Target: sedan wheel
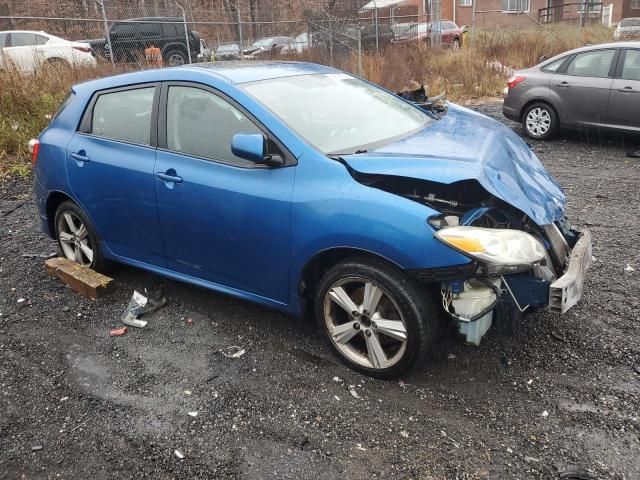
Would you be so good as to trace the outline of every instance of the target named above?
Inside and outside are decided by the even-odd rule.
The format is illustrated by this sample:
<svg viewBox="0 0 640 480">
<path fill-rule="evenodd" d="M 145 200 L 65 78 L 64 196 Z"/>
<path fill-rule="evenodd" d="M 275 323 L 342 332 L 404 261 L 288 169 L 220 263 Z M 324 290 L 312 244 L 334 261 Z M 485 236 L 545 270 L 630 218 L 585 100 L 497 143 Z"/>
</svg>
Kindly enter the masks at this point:
<svg viewBox="0 0 640 480">
<path fill-rule="evenodd" d="M 530 138 L 542 140 L 550 139 L 557 132 L 557 117 L 555 111 L 547 105 L 542 103 L 536 103 L 527 109 L 523 117 L 523 127 L 525 132 Z"/>
<path fill-rule="evenodd" d="M 87 228 L 82 221 L 71 212 L 64 212 L 58 219 L 58 224 L 57 228 L 60 245 L 65 257 L 82 265 L 89 266 L 93 262 L 94 252 L 89 237 Z"/>
<path fill-rule="evenodd" d="M 55 218 L 55 224 L 56 236 L 62 254 L 68 259 L 72 260 L 81 265 L 89 267 L 99 271 L 104 270 L 105 262 L 100 251 L 98 237 L 90 221 L 86 215 L 76 204 L 71 201 L 65 201 L 58 207 Z"/>
<path fill-rule="evenodd" d="M 403 355 L 407 346 L 407 328 L 399 309 L 390 294 L 384 291 L 382 287 L 372 282 L 356 278 L 346 278 L 334 283 L 325 296 L 325 304 L 324 308 L 326 328 L 330 333 L 332 340 L 341 353 L 352 361 L 365 367 L 373 369 L 384 369 L 396 365 Z"/>
<path fill-rule="evenodd" d="M 418 288 L 405 273 L 383 262 L 366 258 L 355 258 L 335 265 L 327 271 L 320 281 L 316 292 L 315 310 L 321 331 L 328 343 L 341 360 L 353 369 L 378 378 L 395 378 L 416 363 L 428 352 L 436 330 L 438 315 L 427 292 Z"/>
</svg>

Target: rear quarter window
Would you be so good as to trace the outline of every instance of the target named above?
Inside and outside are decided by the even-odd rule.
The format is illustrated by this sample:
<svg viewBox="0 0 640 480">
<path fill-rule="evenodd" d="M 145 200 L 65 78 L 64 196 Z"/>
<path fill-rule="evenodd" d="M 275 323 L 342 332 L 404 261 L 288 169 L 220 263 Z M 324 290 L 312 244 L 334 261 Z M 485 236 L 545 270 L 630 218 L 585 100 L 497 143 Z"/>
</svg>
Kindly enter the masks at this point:
<svg viewBox="0 0 640 480">
<path fill-rule="evenodd" d="M 73 100 L 75 97 L 75 93 L 71 90 L 66 97 L 60 105 L 58 109 L 53 116 L 51 120 L 52 121 L 56 119 L 66 108 Z"/>
</svg>

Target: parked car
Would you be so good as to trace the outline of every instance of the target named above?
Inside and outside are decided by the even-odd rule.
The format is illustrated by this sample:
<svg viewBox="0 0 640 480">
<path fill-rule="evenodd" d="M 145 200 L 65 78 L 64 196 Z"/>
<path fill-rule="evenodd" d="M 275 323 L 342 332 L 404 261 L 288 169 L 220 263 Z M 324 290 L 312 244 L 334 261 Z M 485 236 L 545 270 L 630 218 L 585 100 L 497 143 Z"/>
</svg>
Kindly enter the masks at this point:
<svg viewBox="0 0 640 480">
<path fill-rule="evenodd" d="M 614 40 L 618 41 L 621 40 L 625 40 L 640 39 L 640 17 L 633 17 L 631 18 L 626 18 L 621 20 L 618 25 L 614 32 Z"/>
<path fill-rule="evenodd" d="M 250 58 L 260 57 L 280 54 L 283 48 L 288 48 L 294 41 L 291 37 L 281 36 L 277 36 L 275 37 L 268 37 L 260 39 L 244 50 L 244 55 Z"/>
<path fill-rule="evenodd" d="M 414 23 L 403 29 L 405 30 L 398 32 L 396 28 L 396 36 L 390 41 L 394 44 L 408 44 L 422 41 L 430 43 L 432 30 L 433 26 L 432 23 Z M 457 52 L 462 45 L 463 37 L 463 32 L 453 21 L 440 21 L 441 41 L 442 47 L 448 47 Z"/>
<path fill-rule="evenodd" d="M 309 49 L 312 43 L 313 39 L 313 35 L 307 32 L 303 32 L 295 37 L 290 44 L 288 44 L 282 47 L 281 52 L 282 54 L 295 53 L 300 54 L 304 52 Z"/>
<path fill-rule="evenodd" d="M 95 65 L 96 61 L 91 52 L 91 47 L 85 43 L 69 41 L 41 31 L 34 31 L 15 30 L 0 32 L 0 69 L 15 68 L 21 71 L 34 72 L 44 65 L 59 67 L 66 66 Z"/>
<path fill-rule="evenodd" d="M 337 355 L 352 368 L 376 377 L 392 378 L 423 359 L 433 345 L 442 308 L 469 343 L 478 344 L 494 320 L 502 329 L 518 319 L 521 311 L 547 307 L 563 313 L 578 301 L 591 257 L 590 233 L 571 230 L 565 217 L 565 194 L 525 142 L 506 125 L 451 103 L 437 115 L 361 79 L 323 65 L 263 61 L 256 65 L 219 63 L 135 72 L 77 84 L 49 126 L 31 143 L 35 196 L 42 228 L 58 242 L 64 256 L 100 271 L 108 260 L 120 262 L 297 315 L 314 312 L 323 336 Z"/>
<path fill-rule="evenodd" d="M 234 43 L 224 44 L 219 45 L 215 52 L 215 60 L 238 60 L 241 56 L 240 47 Z"/>
<path fill-rule="evenodd" d="M 196 61 L 199 55 L 204 56 L 199 34 L 193 30 L 188 30 L 186 35 L 183 19 L 179 17 L 142 17 L 113 22 L 109 30 L 109 35 L 115 61 L 120 62 L 135 62 L 145 58 L 145 49 L 155 47 L 160 49 L 164 63 L 171 66 L 184 64 L 189 62 L 189 49 L 192 63 Z M 91 46 L 95 55 L 110 59 L 109 43 L 105 37 L 100 39 L 86 40 Z M 187 46 L 187 36 L 189 41 Z"/>
<path fill-rule="evenodd" d="M 524 132 L 530 137 L 536 139 L 548 139 L 553 137 L 561 127 L 610 129 L 619 131 L 640 132 L 640 46 L 640 42 L 620 42 L 580 48 L 563 53 L 528 69 L 516 72 L 509 80 L 505 93 L 503 112 L 506 117 L 522 123 Z"/>
</svg>

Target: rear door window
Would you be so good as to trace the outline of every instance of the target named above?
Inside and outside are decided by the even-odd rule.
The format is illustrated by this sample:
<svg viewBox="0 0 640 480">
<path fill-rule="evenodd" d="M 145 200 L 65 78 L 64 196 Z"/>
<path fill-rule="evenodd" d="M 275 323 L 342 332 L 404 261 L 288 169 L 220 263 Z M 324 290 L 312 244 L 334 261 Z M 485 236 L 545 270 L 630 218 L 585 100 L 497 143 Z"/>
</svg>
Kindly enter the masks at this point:
<svg viewBox="0 0 640 480">
<path fill-rule="evenodd" d="M 96 100 L 91 113 L 91 119 L 89 133 L 98 136 L 144 145 L 150 145 L 150 137 L 153 105 L 155 92 L 155 86 L 100 94 Z"/>
<path fill-rule="evenodd" d="M 611 64 L 616 52 L 613 48 L 608 50 L 602 50 L 585 52 L 577 54 L 570 63 L 567 68 L 567 75 L 598 78 L 607 78 L 609 75 Z"/>
</svg>

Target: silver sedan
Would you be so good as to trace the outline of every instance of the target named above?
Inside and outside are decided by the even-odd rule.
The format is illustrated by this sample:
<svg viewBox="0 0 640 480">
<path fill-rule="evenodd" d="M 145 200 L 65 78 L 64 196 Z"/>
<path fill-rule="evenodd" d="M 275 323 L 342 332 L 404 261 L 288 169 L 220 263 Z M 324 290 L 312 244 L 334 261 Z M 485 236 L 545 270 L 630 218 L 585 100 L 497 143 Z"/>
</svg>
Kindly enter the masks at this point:
<svg viewBox="0 0 640 480">
<path fill-rule="evenodd" d="M 554 136 L 561 127 L 578 128 L 597 128 L 640 133 L 640 42 L 620 42 L 584 47 L 563 53 L 531 68 L 517 72 L 509 79 L 504 99 L 503 112 L 506 117 L 522 123 L 525 134 L 534 139 L 548 139 Z"/>
</svg>

